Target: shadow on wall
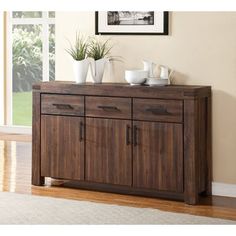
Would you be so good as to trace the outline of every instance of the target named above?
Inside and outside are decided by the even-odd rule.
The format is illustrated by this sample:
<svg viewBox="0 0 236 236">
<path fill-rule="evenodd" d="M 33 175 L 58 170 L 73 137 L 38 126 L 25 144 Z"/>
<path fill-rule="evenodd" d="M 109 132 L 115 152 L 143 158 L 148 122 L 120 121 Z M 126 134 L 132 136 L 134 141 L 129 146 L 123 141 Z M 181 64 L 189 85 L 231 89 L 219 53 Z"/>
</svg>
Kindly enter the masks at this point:
<svg viewBox="0 0 236 236">
<path fill-rule="evenodd" d="M 170 77 L 172 77 L 171 82 L 171 84 L 182 85 L 188 84 L 187 83 L 187 82 L 189 78 L 186 74 L 180 73 L 182 72 L 176 71 L 174 69 L 173 75 Z"/>
<path fill-rule="evenodd" d="M 213 129 L 212 127 L 213 143 L 212 147 L 213 153 L 213 181 L 229 183 L 236 184 L 235 179 L 236 181 L 236 105 L 236 97 L 229 94 L 221 90 L 213 90 L 212 95 L 213 99 L 212 100 L 213 106 L 212 111 L 212 115 Z"/>
</svg>

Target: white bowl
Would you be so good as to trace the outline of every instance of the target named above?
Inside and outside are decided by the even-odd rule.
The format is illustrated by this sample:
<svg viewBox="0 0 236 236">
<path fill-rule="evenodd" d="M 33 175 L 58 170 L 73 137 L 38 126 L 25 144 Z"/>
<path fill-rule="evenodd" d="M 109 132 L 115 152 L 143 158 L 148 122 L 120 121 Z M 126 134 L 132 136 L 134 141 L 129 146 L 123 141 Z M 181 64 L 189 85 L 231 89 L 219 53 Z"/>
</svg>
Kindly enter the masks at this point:
<svg viewBox="0 0 236 236">
<path fill-rule="evenodd" d="M 138 85 L 144 83 L 146 79 L 148 76 L 148 71 L 144 70 L 126 70 L 125 73 L 125 78 L 128 83 L 132 85 Z"/>
<path fill-rule="evenodd" d="M 168 85 L 168 79 L 153 78 L 148 78 L 145 83 L 146 85 L 153 86 L 159 86 L 157 85 L 161 86 Z"/>
</svg>

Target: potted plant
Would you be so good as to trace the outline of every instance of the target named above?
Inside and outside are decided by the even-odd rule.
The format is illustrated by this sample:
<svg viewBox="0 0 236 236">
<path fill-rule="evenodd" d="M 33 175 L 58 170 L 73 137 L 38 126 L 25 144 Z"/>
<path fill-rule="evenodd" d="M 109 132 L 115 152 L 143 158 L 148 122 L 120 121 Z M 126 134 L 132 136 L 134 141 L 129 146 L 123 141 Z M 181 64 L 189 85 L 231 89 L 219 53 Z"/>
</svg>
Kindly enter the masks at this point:
<svg viewBox="0 0 236 236">
<path fill-rule="evenodd" d="M 94 83 L 101 83 L 102 81 L 103 76 L 106 63 L 107 63 L 110 61 L 111 57 L 108 56 L 110 51 L 112 48 L 113 47 L 109 45 L 109 39 L 105 41 L 106 42 L 100 40 L 97 38 L 92 38 L 90 41 L 88 49 L 88 57 L 92 59 L 91 66 L 91 72 L 93 79 Z"/>
<path fill-rule="evenodd" d="M 74 45 L 70 44 L 70 48 L 66 50 L 72 57 L 74 61 L 73 64 L 73 66 L 75 78 L 76 83 L 81 84 L 85 83 L 87 75 L 90 62 L 89 58 L 87 58 L 87 54 L 88 46 L 87 40 L 82 36 L 80 34 L 76 34 L 76 39 Z"/>
</svg>

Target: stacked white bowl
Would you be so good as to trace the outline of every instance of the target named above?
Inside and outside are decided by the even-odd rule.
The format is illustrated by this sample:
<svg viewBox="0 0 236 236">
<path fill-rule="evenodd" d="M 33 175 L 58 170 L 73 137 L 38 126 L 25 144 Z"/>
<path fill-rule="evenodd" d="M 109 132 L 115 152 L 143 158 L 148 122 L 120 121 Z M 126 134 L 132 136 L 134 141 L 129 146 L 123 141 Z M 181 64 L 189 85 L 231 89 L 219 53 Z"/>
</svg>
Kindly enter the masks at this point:
<svg viewBox="0 0 236 236">
<path fill-rule="evenodd" d="M 131 85 L 139 85 L 144 83 L 148 77 L 148 71 L 144 70 L 126 70 L 125 73 L 125 80 Z"/>
</svg>

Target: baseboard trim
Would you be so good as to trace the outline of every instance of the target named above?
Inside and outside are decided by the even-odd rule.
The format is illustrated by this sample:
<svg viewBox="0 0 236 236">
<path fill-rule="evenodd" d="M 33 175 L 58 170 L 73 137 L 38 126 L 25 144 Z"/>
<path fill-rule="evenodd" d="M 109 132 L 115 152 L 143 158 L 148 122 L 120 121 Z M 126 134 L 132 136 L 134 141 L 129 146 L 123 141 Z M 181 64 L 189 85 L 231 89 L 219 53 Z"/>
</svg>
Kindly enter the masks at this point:
<svg viewBox="0 0 236 236">
<path fill-rule="evenodd" d="M 0 131 L 1 133 L 16 134 L 32 134 L 32 127 L 20 126 L 0 126 Z"/>
<path fill-rule="evenodd" d="M 221 196 L 231 197 L 235 197 L 236 199 L 236 184 L 230 184 L 215 182 L 213 182 L 212 185 L 212 195 Z"/>
</svg>

